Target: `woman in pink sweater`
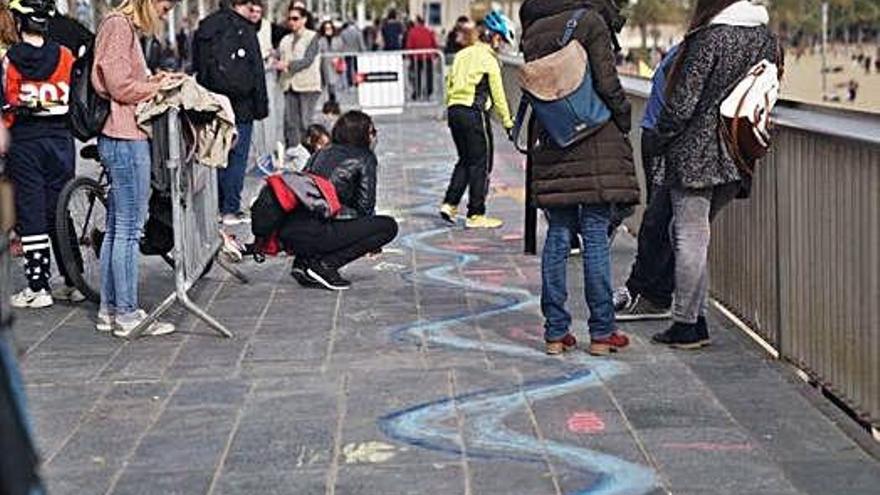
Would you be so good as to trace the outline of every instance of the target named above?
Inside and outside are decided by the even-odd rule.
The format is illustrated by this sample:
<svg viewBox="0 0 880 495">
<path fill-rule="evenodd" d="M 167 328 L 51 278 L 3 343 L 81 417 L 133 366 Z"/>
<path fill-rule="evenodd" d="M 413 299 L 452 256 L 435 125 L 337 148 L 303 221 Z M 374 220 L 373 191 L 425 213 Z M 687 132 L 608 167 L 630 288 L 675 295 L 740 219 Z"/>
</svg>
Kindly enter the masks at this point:
<svg viewBox="0 0 880 495">
<path fill-rule="evenodd" d="M 96 328 L 100 331 L 112 331 L 115 336 L 126 337 L 148 316 L 138 305 L 138 283 L 139 239 L 146 215 L 150 185 L 151 153 L 147 137 L 138 127 L 136 121 L 136 107 L 138 103 L 153 98 L 166 74 L 150 75 L 139 42 L 140 34 L 154 33 L 159 27 L 161 20 L 173 9 L 176 0 L 125 0 L 103 20 L 97 34 L 92 82 L 98 93 L 111 101 L 110 114 L 98 139 L 99 151 L 103 165 L 108 171 L 112 185 L 108 201 L 107 232 L 101 251 L 101 301 Z M 144 332 L 149 335 L 159 335 L 174 332 L 174 325 L 155 322 Z"/>
</svg>

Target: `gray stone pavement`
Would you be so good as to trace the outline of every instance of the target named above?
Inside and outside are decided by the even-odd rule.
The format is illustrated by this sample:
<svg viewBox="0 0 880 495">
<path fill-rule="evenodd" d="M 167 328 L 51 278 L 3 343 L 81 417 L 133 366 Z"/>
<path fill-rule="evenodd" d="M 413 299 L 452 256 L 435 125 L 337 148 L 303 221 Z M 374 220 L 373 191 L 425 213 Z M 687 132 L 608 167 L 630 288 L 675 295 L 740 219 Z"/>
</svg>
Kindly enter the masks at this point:
<svg viewBox="0 0 880 495">
<path fill-rule="evenodd" d="M 381 258 L 358 261 L 344 271 L 355 286 L 344 294 L 302 289 L 289 276 L 287 258 L 240 265 L 252 280 L 245 286 L 216 268 L 194 291 L 195 300 L 237 333 L 226 341 L 178 309 L 169 315 L 182 329 L 177 335 L 126 342 L 93 331 L 94 307 L 57 305 L 46 311 L 18 314 L 17 333 L 48 484 L 52 494 L 536 494 L 878 494 L 880 464 L 839 428 L 849 422 L 717 315 L 712 315 L 714 346 L 689 354 L 650 345 L 647 338 L 664 323 L 625 324 L 634 341 L 630 350 L 610 359 L 592 358 L 581 352 L 553 359 L 542 354 L 538 258 L 522 255 L 522 158 L 500 141 L 490 210 L 508 222 L 499 232 L 474 232 L 444 226 L 434 214 L 455 158 L 451 141 L 442 122 L 424 115 L 380 119 L 380 208 L 401 220 L 401 235 Z M 143 300 L 152 306 L 170 290 L 171 273 L 163 264 L 147 260 L 142 279 Z M 620 235 L 614 246 L 615 278 L 622 280 L 633 254 L 634 241 Z M 578 288 L 571 291 L 579 336 L 585 338 L 585 307 Z M 570 277 L 577 282 L 581 262 L 572 260 Z"/>
</svg>

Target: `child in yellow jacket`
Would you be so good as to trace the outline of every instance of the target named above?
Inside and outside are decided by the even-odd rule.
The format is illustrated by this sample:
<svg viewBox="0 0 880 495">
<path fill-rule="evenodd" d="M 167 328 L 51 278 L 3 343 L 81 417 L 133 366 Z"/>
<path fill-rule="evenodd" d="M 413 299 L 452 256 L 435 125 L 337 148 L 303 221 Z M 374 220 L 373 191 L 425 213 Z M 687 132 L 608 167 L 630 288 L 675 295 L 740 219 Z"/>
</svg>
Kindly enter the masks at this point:
<svg viewBox="0 0 880 495">
<path fill-rule="evenodd" d="M 452 68 L 447 77 L 447 92 L 448 122 L 457 151 L 458 157 L 440 212 L 441 217 L 451 223 L 455 223 L 459 204 L 465 191 L 469 190 L 469 199 L 466 228 L 500 228 L 503 224 L 502 220 L 485 216 L 485 202 L 489 187 L 489 176 L 492 170 L 493 144 L 489 113 L 493 108 L 505 129 L 509 131 L 513 125 L 504 90 L 497 51 L 503 43 L 513 43 L 513 37 L 510 22 L 503 14 L 494 11 L 487 15 L 479 29 L 479 39 L 473 44 L 457 53 Z"/>
</svg>

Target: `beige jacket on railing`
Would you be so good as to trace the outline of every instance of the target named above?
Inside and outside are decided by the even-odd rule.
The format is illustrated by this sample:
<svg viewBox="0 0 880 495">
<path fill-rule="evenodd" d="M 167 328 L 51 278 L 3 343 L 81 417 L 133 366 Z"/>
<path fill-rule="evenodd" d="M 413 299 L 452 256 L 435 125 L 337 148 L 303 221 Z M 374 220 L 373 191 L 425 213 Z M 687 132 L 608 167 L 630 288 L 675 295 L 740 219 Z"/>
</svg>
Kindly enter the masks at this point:
<svg viewBox="0 0 880 495">
<path fill-rule="evenodd" d="M 317 46 L 313 49 L 315 57 L 312 63 L 305 68 L 295 73 L 291 73 L 289 69 L 280 74 L 280 82 L 282 91 L 307 92 L 318 92 L 322 91 L 321 76 L 321 56 L 317 52 Z M 289 66 L 295 62 L 305 59 L 310 46 L 317 36 L 316 32 L 309 30 L 304 30 L 301 35 L 288 34 L 280 42 L 279 49 L 281 61 Z"/>
<path fill-rule="evenodd" d="M 223 168 L 227 167 L 228 155 L 234 144 L 237 136 L 235 119 L 231 103 L 227 97 L 209 91 L 197 83 L 194 78 L 188 76 L 177 80 L 170 81 L 162 86 L 156 97 L 137 106 L 137 121 L 140 128 L 149 135 L 152 133 L 152 120 L 164 114 L 172 108 L 179 108 L 183 110 L 213 114 L 214 118 L 206 123 L 195 126 L 196 145 L 195 154 L 198 162 L 208 167 Z"/>
</svg>

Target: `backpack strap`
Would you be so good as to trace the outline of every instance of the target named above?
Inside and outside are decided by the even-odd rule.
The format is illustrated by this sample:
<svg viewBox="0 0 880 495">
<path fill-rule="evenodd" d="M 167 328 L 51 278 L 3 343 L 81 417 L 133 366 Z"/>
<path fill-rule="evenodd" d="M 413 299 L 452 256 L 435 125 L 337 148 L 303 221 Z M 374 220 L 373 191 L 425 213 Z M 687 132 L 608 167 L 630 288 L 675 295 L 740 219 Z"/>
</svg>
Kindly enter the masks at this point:
<svg viewBox="0 0 880 495">
<path fill-rule="evenodd" d="M 587 13 L 588 8 L 582 8 L 573 12 L 570 18 L 566 23 L 562 38 L 558 42 L 559 46 L 563 47 L 569 43 L 573 36 L 579 23 Z"/>
</svg>

